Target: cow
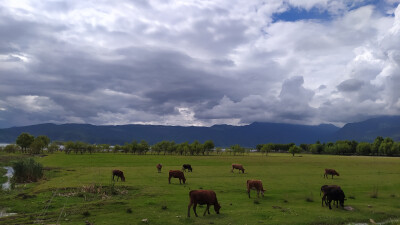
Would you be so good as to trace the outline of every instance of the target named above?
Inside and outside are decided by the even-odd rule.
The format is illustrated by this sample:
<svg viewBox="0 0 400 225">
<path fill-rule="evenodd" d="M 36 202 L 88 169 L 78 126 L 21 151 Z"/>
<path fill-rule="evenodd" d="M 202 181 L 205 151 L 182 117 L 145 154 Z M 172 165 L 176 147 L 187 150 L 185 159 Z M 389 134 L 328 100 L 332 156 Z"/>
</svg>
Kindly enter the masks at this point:
<svg viewBox="0 0 400 225">
<path fill-rule="evenodd" d="M 323 185 L 322 187 L 321 185 L 320 193 L 320 197 L 322 192 L 324 195 L 323 194 L 321 205 L 323 206 L 324 201 L 326 206 L 327 204 L 328 206 L 327 199 L 327 193 L 332 189 L 341 189 L 341 187 L 337 185 Z M 337 206 L 338 202 L 336 201 L 334 201 L 334 205 L 336 203 Z"/>
<path fill-rule="evenodd" d="M 330 211 L 332 209 L 331 204 L 332 201 L 338 201 L 339 203 L 338 205 L 337 203 L 337 209 L 339 204 L 340 204 L 341 207 L 344 207 L 344 201 L 348 199 L 345 198 L 345 195 L 342 189 L 340 187 L 338 188 L 333 188 L 327 191 L 326 195 Z"/>
<path fill-rule="evenodd" d="M 243 174 L 245 170 L 241 164 L 232 164 L 232 168 L 231 172 L 233 172 L 234 169 L 238 169 L 239 170 L 239 174 L 241 170 Z"/>
<path fill-rule="evenodd" d="M 116 175 L 117 177 L 117 182 L 120 177 L 121 179 L 121 181 L 125 182 L 125 179 L 123 171 L 117 170 L 113 170 L 112 173 L 112 180 L 115 181 L 114 178 Z"/>
<path fill-rule="evenodd" d="M 250 189 L 255 189 L 257 192 L 257 196 L 259 199 L 259 194 L 261 191 L 262 196 L 264 196 L 265 189 L 264 191 L 263 187 L 262 182 L 261 180 L 247 180 L 247 190 L 249 198 L 250 198 Z"/>
<path fill-rule="evenodd" d="M 204 217 L 207 211 L 209 215 L 210 213 L 209 209 L 210 205 L 214 205 L 214 210 L 218 215 L 221 207 L 217 199 L 216 194 L 214 191 L 210 190 L 193 190 L 189 192 L 190 200 L 190 202 L 188 206 L 188 217 L 190 217 L 190 209 L 193 204 L 193 210 L 195 214 L 196 217 L 198 217 L 196 210 L 197 204 L 203 205 L 207 203 L 207 207 L 203 215 Z"/>
<path fill-rule="evenodd" d="M 158 173 L 161 173 L 162 165 L 163 164 L 157 164 L 156 167 L 158 171 Z"/>
<path fill-rule="evenodd" d="M 328 178 L 328 175 L 332 175 L 332 180 L 334 175 L 339 176 L 340 176 L 338 172 L 336 170 L 332 169 L 325 169 L 324 177 L 325 179 L 325 177 Z"/>
<path fill-rule="evenodd" d="M 189 172 L 192 172 L 192 168 L 190 164 L 183 164 L 182 168 L 183 169 L 181 170 L 186 172 L 186 168 Z"/>
<path fill-rule="evenodd" d="M 181 181 L 182 179 L 184 185 L 186 180 L 186 179 L 183 172 L 179 170 L 170 170 L 169 173 L 169 185 L 171 182 L 170 183 L 171 177 L 178 178 L 179 178 L 180 183 L 181 185 Z"/>
</svg>

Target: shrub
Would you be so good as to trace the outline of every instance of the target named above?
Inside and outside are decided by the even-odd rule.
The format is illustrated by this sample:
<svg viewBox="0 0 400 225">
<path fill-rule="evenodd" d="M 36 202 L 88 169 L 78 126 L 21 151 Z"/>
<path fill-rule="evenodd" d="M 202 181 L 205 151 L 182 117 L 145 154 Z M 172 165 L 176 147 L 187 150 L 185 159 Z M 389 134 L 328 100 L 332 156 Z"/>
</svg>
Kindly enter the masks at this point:
<svg viewBox="0 0 400 225">
<path fill-rule="evenodd" d="M 39 179 L 43 177 L 43 167 L 40 163 L 36 162 L 32 158 L 28 158 L 28 159 L 21 160 L 14 163 L 13 167 L 14 171 L 13 182 L 21 183 L 28 182 L 35 182 L 39 180 Z"/>
</svg>

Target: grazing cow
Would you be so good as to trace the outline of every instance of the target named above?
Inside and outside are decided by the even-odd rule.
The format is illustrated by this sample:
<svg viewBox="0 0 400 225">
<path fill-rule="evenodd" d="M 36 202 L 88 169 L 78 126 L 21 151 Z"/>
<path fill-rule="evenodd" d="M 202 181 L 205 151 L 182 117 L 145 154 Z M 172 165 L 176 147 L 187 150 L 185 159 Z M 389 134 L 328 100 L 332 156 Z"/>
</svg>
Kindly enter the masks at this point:
<svg viewBox="0 0 400 225">
<path fill-rule="evenodd" d="M 178 170 L 170 170 L 169 173 L 169 182 L 170 184 L 171 177 L 178 178 L 179 178 L 180 183 L 181 185 L 181 179 L 185 185 L 186 178 L 185 180 L 184 173 L 182 171 Z"/>
<path fill-rule="evenodd" d="M 247 190 L 249 198 L 250 198 L 250 189 L 255 189 L 257 192 L 257 197 L 259 197 L 259 193 L 261 192 L 262 196 L 264 196 L 264 192 L 265 190 L 263 188 L 262 181 L 260 180 L 247 180 Z"/>
<path fill-rule="evenodd" d="M 192 172 L 192 168 L 190 164 L 183 164 L 182 169 L 182 170 L 186 172 L 186 168 L 189 172 Z"/>
<path fill-rule="evenodd" d="M 322 192 L 324 195 L 323 194 L 321 205 L 323 206 L 324 201 L 326 206 L 327 204 L 328 206 L 327 198 L 327 194 L 330 190 L 335 189 L 341 189 L 341 187 L 337 185 L 323 185 L 322 187 L 321 185 L 320 193 L 320 197 Z M 334 201 L 334 205 L 336 203 L 337 206 L 338 202 L 336 201 Z"/>
<path fill-rule="evenodd" d="M 329 205 L 329 209 L 332 209 L 331 204 L 332 201 L 338 201 L 339 203 L 338 205 L 337 203 L 337 209 L 339 204 L 340 204 L 341 207 L 344 207 L 344 201 L 348 199 L 345 198 L 345 195 L 342 189 L 340 187 L 338 188 L 333 188 L 329 190 L 326 194 L 327 200 Z"/>
<path fill-rule="evenodd" d="M 238 169 L 239 170 L 239 174 L 241 170 L 243 174 L 245 170 L 241 164 L 232 164 L 232 168 L 231 172 L 233 172 L 234 169 Z"/>
<path fill-rule="evenodd" d="M 210 190 L 193 190 L 189 192 L 190 200 L 190 202 L 188 206 L 188 217 L 190 217 L 190 209 L 193 204 L 193 210 L 197 218 L 198 216 L 196 210 L 197 204 L 203 205 L 207 203 L 207 207 L 203 215 L 204 217 L 207 211 L 209 215 L 210 213 L 209 209 L 210 205 L 214 205 L 214 210 L 218 215 L 221 207 L 217 199 L 216 194 L 214 191 Z"/>
<path fill-rule="evenodd" d="M 339 176 L 340 176 L 338 172 L 336 170 L 332 169 L 325 169 L 324 177 L 325 179 L 325 177 L 328 178 L 328 175 L 332 175 L 332 180 L 334 175 Z"/>
<path fill-rule="evenodd" d="M 158 173 L 161 173 L 162 165 L 163 164 L 157 164 L 156 167 L 158 171 Z"/>
<path fill-rule="evenodd" d="M 123 171 L 117 170 L 113 170 L 112 173 L 112 179 L 114 182 L 114 177 L 117 176 L 117 182 L 120 177 L 121 179 L 121 181 L 125 182 L 125 179 Z"/>
</svg>

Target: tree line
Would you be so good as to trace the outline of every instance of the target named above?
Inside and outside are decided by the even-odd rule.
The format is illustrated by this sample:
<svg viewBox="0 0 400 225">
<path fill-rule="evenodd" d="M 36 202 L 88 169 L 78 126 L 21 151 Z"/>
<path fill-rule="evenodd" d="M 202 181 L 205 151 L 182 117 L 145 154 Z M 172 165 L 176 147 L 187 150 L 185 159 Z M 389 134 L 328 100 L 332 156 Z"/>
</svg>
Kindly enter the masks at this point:
<svg viewBox="0 0 400 225">
<path fill-rule="evenodd" d="M 301 152 L 306 152 L 314 154 L 322 154 L 345 155 L 354 155 L 377 156 L 396 156 L 400 155 L 400 142 L 395 142 L 390 137 L 385 138 L 378 136 L 373 143 L 365 142 L 361 142 L 345 140 L 339 140 L 335 142 L 320 143 L 319 141 L 313 144 L 301 144 L 297 147 L 294 143 L 286 144 L 275 144 L 271 143 L 265 144 L 261 144 L 257 145 L 257 150 L 263 153 L 267 153 L 273 151 L 285 151 L 289 152 L 293 154 Z"/>
<path fill-rule="evenodd" d="M 243 155 L 250 152 L 251 149 L 243 147 L 237 144 L 225 149 L 215 146 L 212 139 L 201 143 L 197 140 L 191 143 L 187 142 L 179 143 L 172 141 L 162 141 L 151 145 L 144 140 L 139 141 L 133 140 L 132 142 L 119 145 L 112 146 L 108 144 L 91 144 L 79 141 L 65 141 L 67 142 L 55 141 L 51 142 L 49 137 L 42 135 L 35 137 L 28 133 L 21 133 L 17 138 L 14 144 L 8 145 L 0 149 L 9 153 L 16 153 L 18 152 L 31 154 L 52 153 L 58 151 L 62 151 L 68 154 L 74 153 L 79 154 L 101 152 L 111 152 L 116 153 L 121 152 L 141 155 L 142 154 L 161 154 L 165 155 L 169 154 L 184 155 L 208 155 L 212 153 L 218 154 Z M 315 154 L 355 155 L 390 156 L 396 156 L 400 155 L 400 142 L 396 142 L 389 138 L 385 138 L 378 136 L 373 143 L 344 140 L 340 140 L 335 142 L 320 143 L 319 141 L 313 144 L 300 144 L 298 147 L 295 143 L 283 144 L 276 143 L 258 144 L 255 150 L 266 155 L 270 152 L 288 152 L 293 155 L 303 152 Z"/>
</svg>

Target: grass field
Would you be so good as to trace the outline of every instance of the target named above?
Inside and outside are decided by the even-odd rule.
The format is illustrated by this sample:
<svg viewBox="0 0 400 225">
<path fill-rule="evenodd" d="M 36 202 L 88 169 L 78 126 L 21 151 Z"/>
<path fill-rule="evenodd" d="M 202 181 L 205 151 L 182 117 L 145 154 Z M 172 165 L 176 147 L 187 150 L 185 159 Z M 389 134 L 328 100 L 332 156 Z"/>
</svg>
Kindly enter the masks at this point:
<svg viewBox="0 0 400 225">
<path fill-rule="evenodd" d="M 314 155 L 304 155 L 300 157 L 293 157 L 288 154 L 270 154 L 266 157 L 255 153 L 243 156 L 209 156 L 139 155 L 102 153 L 79 155 L 58 153 L 42 157 L 35 157 L 36 161 L 40 162 L 46 167 L 45 179 L 36 184 L 17 185 L 14 190 L 0 192 L 0 210 L 5 209 L 9 212 L 19 213 L 15 216 L 0 218 L 0 224 L 25 224 L 30 223 L 47 224 L 83 224 L 88 221 L 94 224 L 147 224 L 141 220 L 147 218 L 149 224 L 317 224 L 343 224 L 359 222 L 368 222 L 370 218 L 378 222 L 400 217 L 400 158 Z M 211 207 L 211 215 L 202 216 L 205 207 L 197 207 L 199 217 L 196 218 L 191 209 L 191 217 L 187 219 L 187 208 L 189 201 L 188 192 L 195 189 L 210 189 L 215 191 L 222 208 L 218 216 Z M 321 207 L 320 187 L 325 184 L 336 184 L 341 186 L 346 195 L 345 206 L 353 207 L 354 211 L 333 208 Z M 185 162 L 193 166 L 193 173 L 185 173 L 187 180 L 186 185 L 180 185 L 178 179 L 172 179 L 168 185 L 168 170 L 180 168 Z M 250 200 L 246 192 L 246 179 L 261 179 L 266 190 L 264 198 L 257 199 L 255 191 L 252 191 Z M 124 170 L 126 182 L 116 182 L 114 186 L 110 180 L 112 169 Z M 341 174 L 333 179 L 323 179 L 324 168 L 334 168 Z M 230 173 L 231 163 L 242 163 L 246 169 L 245 174 Z M 158 162 L 163 164 L 162 173 L 158 173 L 155 167 Z M 370 196 L 377 194 L 376 199 Z"/>
</svg>

